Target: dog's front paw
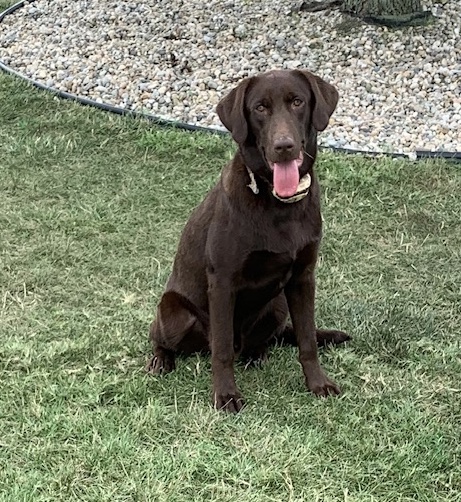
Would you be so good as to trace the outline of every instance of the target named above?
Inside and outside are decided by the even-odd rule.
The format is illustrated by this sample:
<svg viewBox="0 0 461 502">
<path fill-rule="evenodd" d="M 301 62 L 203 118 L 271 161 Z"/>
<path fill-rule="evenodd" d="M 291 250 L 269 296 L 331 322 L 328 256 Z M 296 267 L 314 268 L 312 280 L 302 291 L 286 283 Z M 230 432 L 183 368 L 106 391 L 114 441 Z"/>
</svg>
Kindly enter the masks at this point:
<svg viewBox="0 0 461 502">
<path fill-rule="evenodd" d="M 213 398 L 212 398 L 215 409 L 225 411 L 231 413 L 238 413 L 244 406 L 244 400 L 241 394 L 237 390 L 231 391 L 213 391 Z"/>
<path fill-rule="evenodd" d="M 332 395 L 338 395 L 341 393 L 340 389 L 336 383 L 330 379 L 323 373 L 310 377 L 306 382 L 308 389 L 317 396 L 326 397 Z"/>
</svg>

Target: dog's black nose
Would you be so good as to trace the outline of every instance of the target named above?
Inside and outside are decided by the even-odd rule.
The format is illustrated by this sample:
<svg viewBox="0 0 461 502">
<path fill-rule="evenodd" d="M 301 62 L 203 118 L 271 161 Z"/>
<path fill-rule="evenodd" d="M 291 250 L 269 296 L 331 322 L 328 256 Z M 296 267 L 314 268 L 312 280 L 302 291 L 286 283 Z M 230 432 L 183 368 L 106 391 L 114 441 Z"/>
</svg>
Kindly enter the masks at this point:
<svg viewBox="0 0 461 502">
<path fill-rule="evenodd" d="M 274 144 L 274 148 L 275 152 L 280 153 L 287 153 L 291 152 L 294 148 L 294 140 L 290 137 L 285 136 L 275 140 Z"/>
</svg>

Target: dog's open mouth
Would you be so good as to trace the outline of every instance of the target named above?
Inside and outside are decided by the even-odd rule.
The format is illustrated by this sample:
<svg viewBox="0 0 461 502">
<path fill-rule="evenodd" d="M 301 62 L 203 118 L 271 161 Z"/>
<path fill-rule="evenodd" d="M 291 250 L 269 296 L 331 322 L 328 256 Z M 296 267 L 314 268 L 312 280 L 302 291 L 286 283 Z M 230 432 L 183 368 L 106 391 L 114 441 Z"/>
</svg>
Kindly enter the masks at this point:
<svg viewBox="0 0 461 502">
<path fill-rule="evenodd" d="M 273 180 L 274 190 L 277 195 L 282 198 L 291 197 L 297 193 L 300 180 L 299 169 L 303 162 L 303 154 L 302 150 L 297 158 L 289 161 L 277 162 L 268 162 L 270 167 L 273 171 Z"/>
</svg>

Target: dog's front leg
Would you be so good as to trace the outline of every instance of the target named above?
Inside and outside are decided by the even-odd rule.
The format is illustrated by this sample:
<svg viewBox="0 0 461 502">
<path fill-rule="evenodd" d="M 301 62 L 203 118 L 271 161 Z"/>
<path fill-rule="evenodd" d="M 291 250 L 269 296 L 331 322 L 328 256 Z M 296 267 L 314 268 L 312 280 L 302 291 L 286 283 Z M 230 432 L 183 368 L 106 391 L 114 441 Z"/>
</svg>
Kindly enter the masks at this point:
<svg viewBox="0 0 461 502">
<path fill-rule="evenodd" d="M 210 322 L 210 338 L 212 373 L 213 384 L 212 397 L 215 408 L 235 413 L 241 410 L 244 404 L 243 398 L 236 387 L 234 371 L 234 339 L 233 322 L 235 303 L 235 298 L 230 281 L 209 272 L 208 277 L 208 291 Z"/>
<path fill-rule="evenodd" d="M 302 366 L 307 388 L 318 396 L 327 396 L 331 394 L 340 394 L 340 389 L 332 380 L 328 378 L 321 366 L 318 358 L 317 343 L 314 315 L 315 293 L 315 284 L 314 265 L 306 267 L 301 273 L 293 277 L 286 286 L 285 291 L 293 326 L 294 331 L 299 349 L 299 360 Z"/>
</svg>

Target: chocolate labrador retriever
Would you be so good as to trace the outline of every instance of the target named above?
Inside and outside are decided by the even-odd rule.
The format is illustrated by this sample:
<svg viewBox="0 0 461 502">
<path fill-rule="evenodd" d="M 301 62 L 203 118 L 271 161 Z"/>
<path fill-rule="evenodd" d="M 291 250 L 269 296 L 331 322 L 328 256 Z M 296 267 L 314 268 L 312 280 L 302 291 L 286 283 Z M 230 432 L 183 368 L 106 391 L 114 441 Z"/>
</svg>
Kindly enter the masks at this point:
<svg viewBox="0 0 461 502">
<path fill-rule="evenodd" d="M 171 274 L 149 333 L 154 347 L 147 369 L 153 373 L 166 373 L 175 369 L 175 354 L 211 350 L 213 401 L 216 408 L 238 413 L 244 402 L 235 382 L 234 361 L 238 355 L 250 364 L 264 360 L 271 340 L 294 334 L 307 388 L 319 397 L 340 393 L 339 388 L 325 373 L 318 362 L 317 344 L 340 343 L 350 338 L 341 331 L 316 330 L 314 319 L 315 270 L 322 228 L 319 187 L 313 171 L 317 150 L 317 132 L 325 129 L 338 101 L 338 93 L 334 87 L 308 71 L 290 71 L 278 70 L 245 79 L 218 104 L 217 113 L 239 147 L 232 161 L 224 168 L 220 180 L 192 214 L 183 231 Z M 292 327 L 286 325 L 290 314 Z"/>
</svg>

